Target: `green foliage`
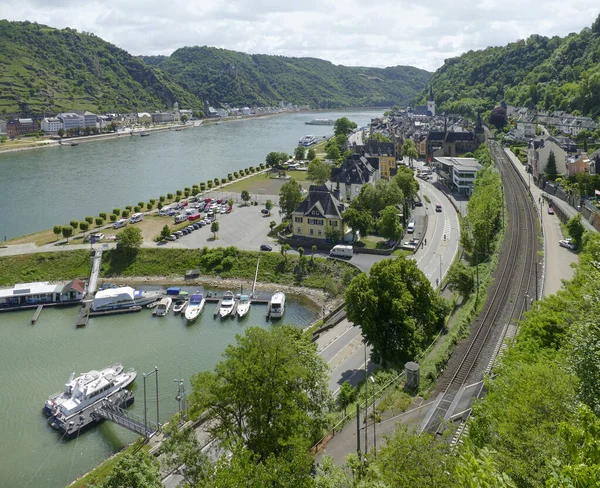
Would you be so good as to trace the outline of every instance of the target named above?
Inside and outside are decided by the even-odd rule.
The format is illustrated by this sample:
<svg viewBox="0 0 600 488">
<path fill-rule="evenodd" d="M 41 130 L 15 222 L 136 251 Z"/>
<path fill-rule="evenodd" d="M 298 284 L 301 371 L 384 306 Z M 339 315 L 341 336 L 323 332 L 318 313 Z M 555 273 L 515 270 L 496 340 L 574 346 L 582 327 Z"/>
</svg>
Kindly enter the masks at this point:
<svg viewBox="0 0 600 488">
<path fill-rule="evenodd" d="M 271 152 L 267 154 L 265 161 L 267 167 L 273 167 L 278 165 L 288 160 L 290 156 L 286 153 L 278 152 Z"/>
<path fill-rule="evenodd" d="M 361 211 L 366 211 L 370 212 L 373 218 L 377 218 L 382 210 L 389 206 L 399 205 L 403 203 L 404 196 L 398 185 L 392 181 L 380 180 L 376 180 L 375 185 L 369 184 L 362 185 L 359 195 L 352 201 L 351 206 Z"/>
<path fill-rule="evenodd" d="M 118 234 L 118 249 L 126 252 L 130 252 L 137 251 L 141 246 L 143 242 L 143 238 L 142 233 L 139 227 L 129 226 Z"/>
<path fill-rule="evenodd" d="M 56 226 L 53 226 L 53 232 L 57 237 L 58 240 L 58 234 L 59 236 L 62 232 L 62 226 L 58 225 L 54 225 Z"/>
<path fill-rule="evenodd" d="M 295 150 L 294 151 L 294 159 L 298 161 L 304 160 L 304 158 L 306 154 L 306 148 L 303 146 L 297 146 Z"/>
<path fill-rule="evenodd" d="M 90 216 L 86 216 L 85 218 L 85 222 L 86 221 L 91 225 L 93 223 L 94 219 L 94 217 Z M 103 217 L 106 218 L 106 216 Z"/>
<path fill-rule="evenodd" d="M 341 159 L 342 155 L 341 151 L 338 145 L 336 144 L 330 144 L 327 148 L 326 157 L 328 160 L 337 161 Z"/>
<path fill-rule="evenodd" d="M 395 206 L 387 206 L 382 210 L 376 223 L 379 234 L 383 237 L 389 240 L 396 241 L 402 237 L 403 230 L 399 220 L 398 211 Z"/>
<path fill-rule="evenodd" d="M 331 175 L 331 165 L 325 163 L 316 157 L 315 159 L 311 160 L 308 166 L 308 179 L 319 185 L 323 184 L 328 181 Z"/>
<path fill-rule="evenodd" d="M 90 225 L 87 221 L 82 221 L 80 222 L 79 223 L 79 228 L 82 232 L 86 232 L 89 228 L 89 224 Z"/>
<path fill-rule="evenodd" d="M 279 206 L 286 216 L 290 216 L 297 208 L 303 199 L 302 192 L 302 186 L 292 178 L 281 187 L 279 195 L 280 199 L 279 202 Z"/>
<path fill-rule="evenodd" d="M 70 221 L 70 225 L 73 229 L 77 229 L 79 226 L 79 221 L 77 220 L 72 220 Z"/>
<path fill-rule="evenodd" d="M 474 273 L 473 269 L 465 265 L 462 261 L 458 261 L 451 266 L 448 272 L 447 279 L 448 286 L 451 291 L 459 293 L 463 298 L 463 300 L 467 298 L 473 290 L 475 284 Z"/>
<path fill-rule="evenodd" d="M 408 157 L 410 166 L 412 166 L 414 160 L 418 159 L 418 152 L 415 144 L 412 139 L 406 139 L 403 144 L 401 149 L 401 153 L 403 157 Z"/>
<path fill-rule="evenodd" d="M 546 176 L 549 180 L 554 181 L 558 175 L 558 172 L 556 162 L 556 157 L 554 151 L 550 150 L 545 171 Z"/>
<path fill-rule="evenodd" d="M 170 236 L 171 235 L 171 231 L 168 225 L 166 225 L 162 228 L 160 236 L 163 240 Z"/>
<path fill-rule="evenodd" d="M 215 220 L 211 224 L 211 231 L 213 234 L 213 236 L 216 240 L 219 230 L 220 226 L 219 222 Z"/>
<path fill-rule="evenodd" d="M 337 402 L 340 407 L 344 409 L 349 405 L 355 401 L 357 395 L 357 391 L 349 382 L 344 382 L 341 386 L 337 398 Z"/>
<path fill-rule="evenodd" d="M 206 412 L 214 421 L 210 432 L 228 446 L 241 442 L 262 460 L 285 453 L 291 446 L 308 448 L 324 425 L 325 416 L 331 403 L 331 398 L 327 385 L 327 365 L 319 355 L 314 344 L 299 330 L 285 325 L 268 331 L 260 328 L 248 328 L 243 336 L 237 335 L 237 344 L 228 346 L 223 356 L 224 360 L 217 365 L 214 372 L 203 372 L 192 377 L 192 391 L 190 402 L 193 412 Z"/>
<path fill-rule="evenodd" d="M 109 474 L 99 488 L 162 488 L 160 471 L 158 462 L 143 449 L 134 454 L 126 454 L 122 456 Z"/>
<path fill-rule="evenodd" d="M 354 236 L 356 237 L 356 232 L 359 231 L 361 236 L 366 236 L 370 227 L 374 221 L 369 211 L 360 209 L 352 205 L 347 208 L 342 217 L 344 221 L 352 230 Z"/>
<path fill-rule="evenodd" d="M 251 196 L 248 190 L 242 190 L 241 194 L 241 198 L 246 204 L 247 206 L 247 202 L 251 200 Z"/>
<path fill-rule="evenodd" d="M 570 218 L 566 225 L 569 235 L 572 239 L 575 245 L 578 247 L 580 246 L 585 229 L 581 221 L 581 214 L 579 213 L 574 216 Z"/>
<path fill-rule="evenodd" d="M 342 135 L 344 136 L 344 139 L 350 134 L 353 129 L 357 128 L 357 124 L 351 121 L 346 117 L 341 117 L 336 120 L 334 124 L 334 132 L 335 136 Z"/>
<path fill-rule="evenodd" d="M 265 207 L 269 213 L 269 216 L 274 205 L 273 204 L 272 200 L 268 199 L 265 203 Z"/>
<path fill-rule="evenodd" d="M 373 347 L 373 358 L 375 362 L 402 364 L 407 360 L 414 359 L 428 344 L 431 338 L 443 327 L 448 308 L 446 302 L 434 292 L 428 280 L 413 260 L 407 260 L 402 255 L 395 259 L 387 259 L 374 264 L 369 275 L 362 273 L 353 279 L 346 292 L 346 309 L 349 320 L 355 324 L 360 325 L 367 340 Z"/>
<path fill-rule="evenodd" d="M 316 153 L 315 149 L 311 147 L 308 150 L 306 158 L 310 161 L 311 161 L 316 158 Z"/>
<path fill-rule="evenodd" d="M 414 176 L 414 172 L 409 168 L 405 166 L 400 166 L 397 171 L 397 174 L 394 176 L 392 181 L 399 187 L 403 195 L 410 200 L 414 200 L 417 195 L 419 188 L 419 184 Z"/>
<path fill-rule="evenodd" d="M 112 222 L 116 222 L 118 216 L 114 214 L 111 214 L 109 217 L 110 221 Z M 102 224 L 104 220 L 99 218 L 96 219 L 96 223 L 98 226 L 102 225 Z M 98 223 L 99 222 L 101 223 Z"/>
<path fill-rule="evenodd" d="M 69 226 L 71 225 L 65 225 L 67 226 L 62 226 L 62 231 L 61 229 L 62 235 L 63 237 L 67 239 L 67 243 L 68 242 L 68 238 L 72 236 L 73 232 L 73 227 Z"/>
</svg>

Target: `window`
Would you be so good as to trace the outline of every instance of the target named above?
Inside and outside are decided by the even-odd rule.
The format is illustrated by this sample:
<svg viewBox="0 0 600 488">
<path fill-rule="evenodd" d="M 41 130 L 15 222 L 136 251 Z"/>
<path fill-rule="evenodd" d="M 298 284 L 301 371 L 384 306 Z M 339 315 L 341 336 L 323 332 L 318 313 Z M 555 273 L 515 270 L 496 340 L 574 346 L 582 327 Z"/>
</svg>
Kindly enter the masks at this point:
<svg viewBox="0 0 600 488">
<path fill-rule="evenodd" d="M 311 228 L 310 231 L 310 235 L 313 236 L 314 234 L 314 229 Z"/>
<path fill-rule="evenodd" d="M 308 222 L 308 224 L 311 225 L 324 225 L 324 220 L 320 219 L 310 219 L 309 217 Z"/>
<path fill-rule="evenodd" d="M 302 228 L 300 227 L 297 228 L 297 233 L 300 234 L 302 234 Z"/>
<path fill-rule="evenodd" d="M 322 232 L 319 228 L 318 232 L 318 236 L 321 237 L 322 236 Z"/>
<path fill-rule="evenodd" d="M 338 222 L 334 220 L 330 220 L 330 226 L 335 227 L 339 226 L 338 225 Z"/>
<path fill-rule="evenodd" d="M 295 222 L 298 223 L 302 223 L 303 221 L 303 217 L 295 217 Z"/>
</svg>

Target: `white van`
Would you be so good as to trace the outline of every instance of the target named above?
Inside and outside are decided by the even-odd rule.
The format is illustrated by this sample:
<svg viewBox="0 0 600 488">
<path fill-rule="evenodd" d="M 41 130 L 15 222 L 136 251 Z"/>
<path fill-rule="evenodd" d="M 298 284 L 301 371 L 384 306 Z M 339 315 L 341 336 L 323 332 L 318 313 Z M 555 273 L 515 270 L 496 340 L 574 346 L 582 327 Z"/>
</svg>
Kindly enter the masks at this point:
<svg viewBox="0 0 600 488">
<path fill-rule="evenodd" d="M 159 216 L 168 216 L 171 209 L 170 207 L 166 206 L 167 207 L 163 207 L 159 212 Z"/>
<path fill-rule="evenodd" d="M 142 213 L 135 213 L 130 217 L 129 222 L 133 224 L 139 222 L 143 220 L 144 216 Z"/>
<path fill-rule="evenodd" d="M 176 215 L 174 220 L 175 224 L 177 224 L 186 221 L 188 218 L 188 216 L 184 214 L 178 214 L 180 215 Z"/>
<path fill-rule="evenodd" d="M 407 233 L 411 234 L 414 233 L 414 221 L 410 221 L 407 227 Z"/>
<path fill-rule="evenodd" d="M 126 226 L 128 222 L 127 219 L 119 219 L 113 224 L 113 228 L 118 229 Z"/>
<path fill-rule="evenodd" d="M 353 255 L 353 247 L 349 245 L 336 245 L 331 249 L 330 254 L 330 256 L 345 257 L 352 257 Z"/>
</svg>

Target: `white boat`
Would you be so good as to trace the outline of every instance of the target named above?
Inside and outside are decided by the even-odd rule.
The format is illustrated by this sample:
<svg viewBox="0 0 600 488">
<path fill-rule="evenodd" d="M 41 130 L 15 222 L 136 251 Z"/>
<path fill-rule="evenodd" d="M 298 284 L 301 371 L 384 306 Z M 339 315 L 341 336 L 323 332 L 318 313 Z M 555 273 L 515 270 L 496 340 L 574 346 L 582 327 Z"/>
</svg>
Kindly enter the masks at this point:
<svg viewBox="0 0 600 488">
<path fill-rule="evenodd" d="M 278 291 L 273 294 L 270 303 L 270 314 L 271 318 L 279 318 L 283 316 L 285 309 L 285 293 Z"/>
<path fill-rule="evenodd" d="M 239 318 L 241 318 L 245 316 L 248 312 L 250 308 L 251 303 L 248 295 L 241 295 L 238 302 L 237 310 L 237 314 Z"/>
<path fill-rule="evenodd" d="M 317 141 L 316 137 L 312 135 L 306 135 L 299 140 L 298 144 L 301 146 L 310 146 L 316 143 Z"/>
<path fill-rule="evenodd" d="M 82 410 L 87 406 L 98 401 L 116 391 L 126 387 L 135 380 L 137 373 L 132 369 L 124 373 L 122 364 L 117 364 L 99 371 L 93 370 L 76 377 L 73 372 L 67 382 L 63 391 L 49 396 L 45 403 L 43 410 L 47 415 L 60 419 L 71 415 Z"/>
<path fill-rule="evenodd" d="M 324 125 L 329 126 L 334 125 L 334 121 L 331 119 L 327 119 L 317 118 L 305 123 L 307 125 Z"/>
<path fill-rule="evenodd" d="M 231 290 L 224 293 L 219 310 L 219 314 L 222 319 L 230 315 L 233 310 L 235 303 L 235 298 Z"/>
<path fill-rule="evenodd" d="M 163 297 L 160 301 L 153 314 L 157 316 L 166 316 L 169 311 L 172 304 L 172 298 L 168 297 Z"/>
<path fill-rule="evenodd" d="M 189 302 L 185 311 L 185 318 L 190 322 L 194 321 L 200 314 L 205 304 L 205 299 L 202 293 L 196 293 L 191 295 Z"/>
<path fill-rule="evenodd" d="M 182 313 L 185 309 L 188 303 L 188 299 L 178 299 L 174 302 L 173 306 L 173 310 L 174 314 Z"/>
<path fill-rule="evenodd" d="M 137 306 L 144 306 L 154 302 L 162 296 L 162 291 L 151 291 L 135 290 L 131 287 L 119 287 L 115 288 L 110 288 L 96 292 L 91 308 L 92 312 L 98 312 L 125 309 Z"/>
</svg>

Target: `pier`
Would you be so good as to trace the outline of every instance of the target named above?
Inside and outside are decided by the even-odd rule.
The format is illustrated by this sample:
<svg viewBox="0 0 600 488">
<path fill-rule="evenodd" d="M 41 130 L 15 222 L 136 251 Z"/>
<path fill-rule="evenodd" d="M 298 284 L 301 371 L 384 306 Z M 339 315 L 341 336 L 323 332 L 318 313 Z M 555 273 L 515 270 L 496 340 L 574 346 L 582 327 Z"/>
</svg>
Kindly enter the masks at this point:
<svg viewBox="0 0 600 488">
<path fill-rule="evenodd" d="M 38 305 L 36 310 L 31 320 L 31 323 L 32 325 L 36 323 L 43 309 L 44 305 Z"/>
<path fill-rule="evenodd" d="M 92 263 L 90 277 L 88 282 L 87 293 L 88 296 L 92 296 L 96 291 L 97 287 L 98 279 L 102 258 L 103 251 L 100 249 L 94 249 L 92 256 Z"/>
</svg>

